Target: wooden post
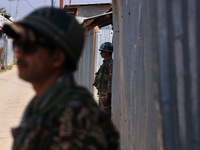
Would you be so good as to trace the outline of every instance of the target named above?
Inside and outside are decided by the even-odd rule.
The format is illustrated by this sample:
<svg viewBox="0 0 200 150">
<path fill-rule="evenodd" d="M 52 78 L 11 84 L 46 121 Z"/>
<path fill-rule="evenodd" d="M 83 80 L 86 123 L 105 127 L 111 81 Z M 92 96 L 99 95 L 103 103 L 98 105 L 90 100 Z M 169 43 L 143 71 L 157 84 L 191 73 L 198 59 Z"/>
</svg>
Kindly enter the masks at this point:
<svg viewBox="0 0 200 150">
<path fill-rule="evenodd" d="M 93 34 L 93 49 L 92 62 L 92 82 L 94 82 L 95 68 L 95 56 L 96 42 L 96 35 L 98 27 L 96 27 L 98 26 L 94 27 Z M 94 88 L 93 85 L 91 89 L 93 90 L 91 92 L 93 96 L 94 94 Z"/>
<path fill-rule="evenodd" d="M 63 9 L 63 0 L 60 0 L 60 9 Z"/>
</svg>

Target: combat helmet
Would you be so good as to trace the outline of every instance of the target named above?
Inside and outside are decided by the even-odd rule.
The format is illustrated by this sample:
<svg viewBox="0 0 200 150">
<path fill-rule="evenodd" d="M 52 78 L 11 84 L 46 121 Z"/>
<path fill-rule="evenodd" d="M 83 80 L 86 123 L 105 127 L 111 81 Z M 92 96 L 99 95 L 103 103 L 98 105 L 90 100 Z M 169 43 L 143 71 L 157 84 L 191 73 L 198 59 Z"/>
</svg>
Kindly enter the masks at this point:
<svg viewBox="0 0 200 150">
<path fill-rule="evenodd" d="M 83 48 L 84 40 L 84 33 L 82 28 L 78 22 L 76 21 L 75 17 L 67 13 L 67 11 L 52 7 L 45 7 L 43 8 L 37 9 L 31 13 L 23 19 L 14 23 L 10 25 L 4 25 L 3 30 L 4 32 L 15 39 L 20 38 L 18 37 L 23 36 L 23 29 L 22 31 L 19 29 L 24 28 L 28 28 L 45 37 L 48 41 L 48 43 L 53 44 L 57 48 L 61 50 L 66 54 L 67 59 L 71 65 L 72 63 L 74 67 L 75 66 L 72 71 L 74 71 L 76 68 L 77 63 L 79 59 Z"/>
<path fill-rule="evenodd" d="M 108 42 L 104 42 L 106 43 L 103 43 L 100 47 L 99 51 L 103 51 L 110 52 L 112 53 L 113 51 L 113 47 L 112 43 Z"/>
</svg>

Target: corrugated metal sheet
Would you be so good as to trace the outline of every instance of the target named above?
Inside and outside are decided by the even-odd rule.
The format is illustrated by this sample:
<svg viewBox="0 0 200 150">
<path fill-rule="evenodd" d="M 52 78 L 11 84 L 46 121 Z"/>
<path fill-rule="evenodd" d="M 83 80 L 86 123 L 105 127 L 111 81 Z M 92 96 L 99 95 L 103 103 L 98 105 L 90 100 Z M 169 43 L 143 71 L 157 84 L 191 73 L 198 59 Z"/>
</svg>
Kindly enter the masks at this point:
<svg viewBox="0 0 200 150">
<path fill-rule="evenodd" d="M 5 35 L 3 35 L 1 40 L 3 40 L 4 45 L 1 53 L 1 57 L 0 55 L 2 61 L 2 65 L 5 66 L 14 62 L 14 57 L 12 56 L 14 56 L 12 44 L 12 39 L 7 39 L 7 35 L 5 38 Z"/>
<path fill-rule="evenodd" d="M 14 56 L 12 44 L 12 39 L 4 39 L 4 45 L 3 52 L 1 54 L 1 58 L 3 62 L 4 67 L 5 66 L 10 64 L 14 62 Z"/>
<path fill-rule="evenodd" d="M 115 51 L 114 60 L 113 70 L 112 99 L 112 114 L 113 120 L 120 132 L 120 138 L 121 136 L 120 144 L 122 150 L 156 150 L 157 144 L 157 129 L 159 126 L 159 121 L 156 113 L 154 96 L 154 92 L 152 91 L 153 85 L 153 76 L 152 71 L 153 67 L 152 60 L 152 40 L 151 36 L 152 32 L 151 27 L 150 12 L 148 2 L 144 1 L 134 0 L 136 1 L 113 1 L 113 14 L 114 40 L 113 42 Z"/>
<path fill-rule="evenodd" d="M 85 43 L 82 55 L 80 60 L 79 63 L 77 71 L 75 73 L 75 79 L 78 84 L 81 85 L 85 86 L 90 91 L 92 91 L 92 80 L 91 80 L 93 75 L 92 71 L 93 55 L 93 36 L 94 34 L 92 30 L 85 34 Z"/>
<path fill-rule="evenodd" d="M 199 80 L 199 75 L 198 73 L 200 64 L 198 60 L 199 60 L 199 40 L 198 36 L 200 32 L 199 20 L 200 8 L 196 5 L 200 4 L 199 1 L 195 0 L 188 1 L 184 0 L 185 1 L 176 0 L 178 1 L 165 1 L 165 3 L 160 2 L 158 3 L 159 7 L 158 13 L 160 14 L 159 18 L 165 19 L 165 25 L 163 21 L 159 23 L 158 38 L 160 59 L 164 58 L 166 60 L 165 64 L 160 60 L 160 70 L 161 100 L 160 98 L 163 117 L 163 127 L 164 137 L 165 141 L 164 142 L 166 150 L 177 149 L 184 150 L 193 149 L 195 150 L 200 149 L 200 116 L 199 111 L 200 113 Z M 163 25 L 165 28 L 163 31 Z"/>
<path fill-rule="evenodd" d="M 13 40 L 12 39 L 8 39 L 7 42 L 7 47 L 6 45 L 7 49 L 6 47 L 7 51 L 6 56 L 7 60 L 7 64 L 15 62 L 14 61 L 14 55 L 12 42 Z"/>
<path fill-rule="evenodd" d="M 199 58 L 200 54 L 199 50 L 200 46 L 199 40 L 200 30 L 200 10 L 199 6 L 200 2 L 197 0 L 155 0 L 151 1 L 137 0 L 127 1 L 113 0 L 113 7 L 114 45 L 115 53 L 114 60 L 112 93 L 112 110 L 113 120 L 120 132 L 120 138 L 121 150 L 190 150 L 200 150 L 200 81 L 200 62 Z"/>
<path fill-rule="evenodd" d="M 96 28 L 93 30 L 92 30 L 85 32 L 85 43 L 82 56 L 81 57 L 79 64 L 78 70 L 74 74 L 76 82 L 79 84 L 84 86 L 88 88 L 88 89 L 94 96 L 97 100 L 96 92 L 97 93 L 96 89 L 92 86 L 94 79 L 95 73 L 99 68 L 103 61 L 98 50 L 101 44 L 106 41 L 112 41 L 113 33 L 111 25 L 100 29 Z"/>
</svg>

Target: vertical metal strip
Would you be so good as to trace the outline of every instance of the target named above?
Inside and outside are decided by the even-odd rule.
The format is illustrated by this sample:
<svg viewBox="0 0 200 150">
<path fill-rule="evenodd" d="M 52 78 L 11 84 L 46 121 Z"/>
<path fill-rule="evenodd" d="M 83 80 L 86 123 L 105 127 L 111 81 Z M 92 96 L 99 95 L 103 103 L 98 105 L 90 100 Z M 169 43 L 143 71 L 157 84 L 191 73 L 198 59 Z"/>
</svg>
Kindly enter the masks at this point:
<svg viewBox="0 0 200 150">
<path fill-rule="evenodd" d="M 190 140 L 191 146 L 190 148 L 195 150 L 199 149 L 200 144 L 199 146 L 200 137 L 198 133 L 199 133 L 199 127 L 198 129 L 199 123 L 198 119 L 199 121 L 198 111 L 199 107 L 198 106 L 198 86 L 197 81 L 196 83 L 198 77 L 197 72 L 197 48 L 196 32 L 197 30 L 196 10 L 195 8 L 196 4 L 195 0 L 189 0 L 188 2 L 187 0 L 188 12 L 187 14 L 188 18 L 188 45 L 189 57 L 188 61 L 190 82 L 190 87 L 188 91 L 190 94 L 190 99 L 186 100 L 190 102 L 190 117 L 189 121 L 190 125 L 189 131 L 191 132 L 191 138 Z"/>
<path fill-rule="evenodd" d="M 93 48 L 92 61 L 92 82 L 94 82 L 94 78 L 95 72 L 94 73 L 95 67 L 95 55 L 96 41 L 96 34 L 98 27 L 96 27 L 98 26 L 94 27 L 93 32 Z M 94 93 L 94 88 L 91 84 L 92 87 L 91 88 L 92 92 L 91 90 L 92 96 Z"/>
</svg>

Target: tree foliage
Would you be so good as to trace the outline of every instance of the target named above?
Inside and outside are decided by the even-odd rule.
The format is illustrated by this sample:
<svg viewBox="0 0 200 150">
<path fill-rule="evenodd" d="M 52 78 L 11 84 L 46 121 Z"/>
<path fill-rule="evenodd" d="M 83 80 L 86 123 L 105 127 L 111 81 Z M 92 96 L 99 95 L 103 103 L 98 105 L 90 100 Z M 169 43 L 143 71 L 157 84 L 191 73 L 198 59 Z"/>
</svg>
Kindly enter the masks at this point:
<svg viewBox="0 0 200 150">
<path fill-rule="evenodd" d="M 0 14 L 5 14 L 7 12 L 5 8 L 0 8 Z"/>
</svg>

